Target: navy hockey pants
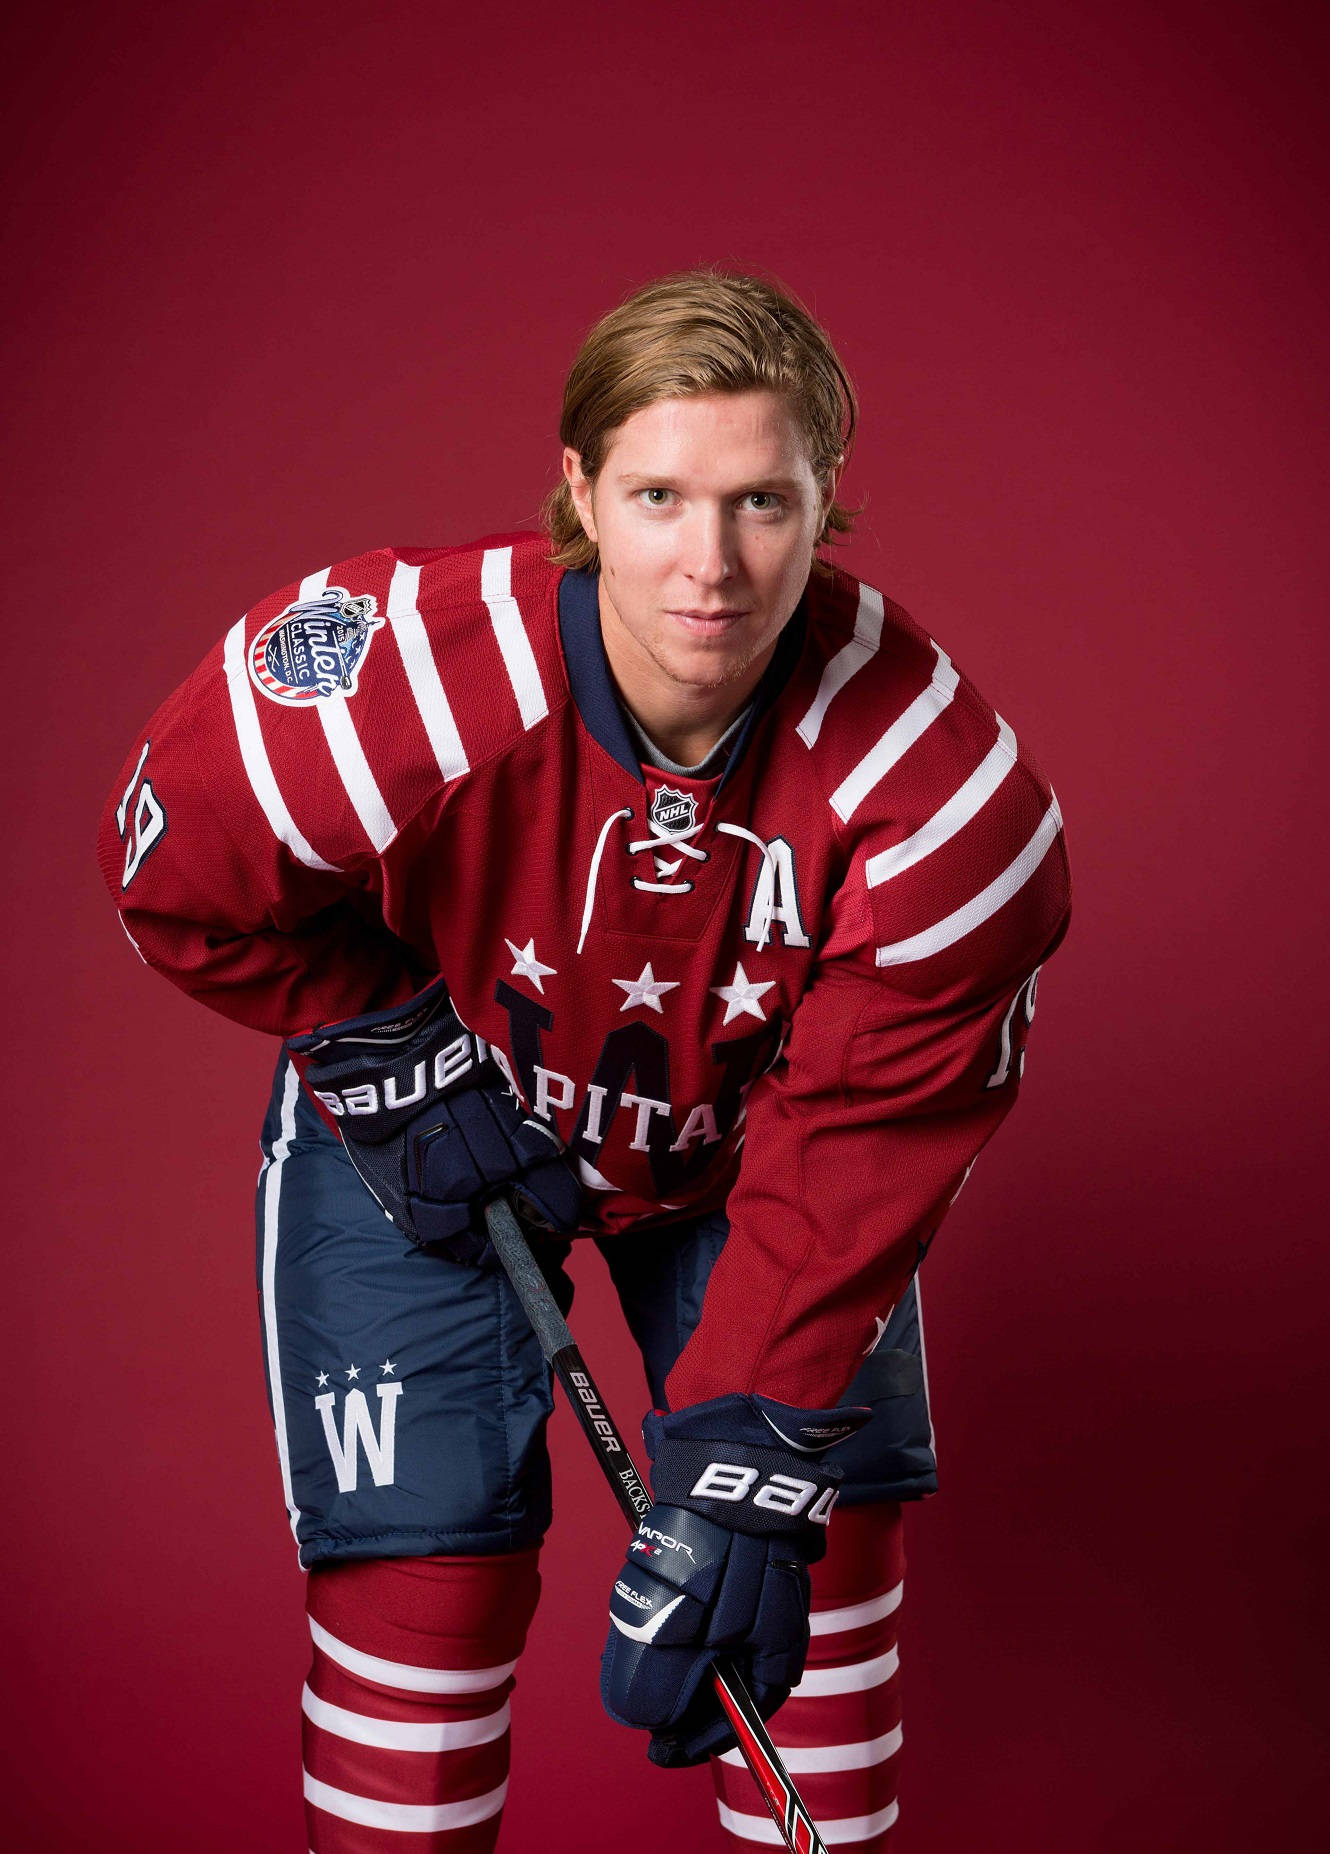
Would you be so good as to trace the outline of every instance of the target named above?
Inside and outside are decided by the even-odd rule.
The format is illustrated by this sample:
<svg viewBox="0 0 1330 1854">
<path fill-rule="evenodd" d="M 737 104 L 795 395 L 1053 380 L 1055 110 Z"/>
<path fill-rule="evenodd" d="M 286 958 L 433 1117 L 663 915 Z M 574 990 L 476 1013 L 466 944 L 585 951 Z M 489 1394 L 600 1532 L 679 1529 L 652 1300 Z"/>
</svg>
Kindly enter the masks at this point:
<svg viewBox="0 0 1330 1854">
<path fill-rule="evenodd" d="M 257 1196 L 259 1282 L 267 1379 L 287 1509 L 303 1566 L 346 1559 L 518 1552 L 538 1543 L 550 1524 L 550 1476 L 544 1429 L 552 1407 L 550 1377 L 529 1324 L 505 1278 L 426 1255 L 395 1232 L 299 1086 L 293 1066 L 281 1060 L 263 1133 L 263 1164 Z M 871 1404 L 874 1419 L 836 1454 L 846 1471 L 842 1503 L 914 1499 L 936 1488 L 917 1292 L 910 1288 L 846 1393 L 845 1402 Z M 643 1361 L 652 1398 L 661 1405 L 665 1378 L 700 1316 L 707 1279 L 729 1231 L 723 1214 L 598 1242 Z M 553 1286 L 566 1308 L 573 1287 L 560 1266 L 567 1244 L 541 1244 Z"/>
</svg>

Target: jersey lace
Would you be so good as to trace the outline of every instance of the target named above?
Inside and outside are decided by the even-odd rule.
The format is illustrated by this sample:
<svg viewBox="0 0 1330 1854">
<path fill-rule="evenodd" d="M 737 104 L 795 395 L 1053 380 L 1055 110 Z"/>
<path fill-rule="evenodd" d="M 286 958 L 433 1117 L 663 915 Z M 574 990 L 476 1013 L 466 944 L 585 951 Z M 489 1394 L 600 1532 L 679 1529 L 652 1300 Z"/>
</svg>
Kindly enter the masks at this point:
<svg viewBox="0 0 1330 1854">
<path fill-rule="evenodd" d="M 640 891 L 662 894 L 690 893 L 694 885 L 690 879 L 677 879 L 686 858 L 701 864 L 707 862 L 710 853 L 692 841 L 707 828 L 702 822 L 679 830 L 671 830 L 651 817 L 646 818 L 649 836 L 627 842 L 627 855 L 652 854 L 656 881 L 634 875 L 631 885 Z M 760 885 L 759 950 L 767 944 L 774 916 L 776 887 L 774 859 L 766 842 L 757 834 L 740 825 L 722 821 L 715 826 L 716 832 L 743 839 L 759 848 L 770 878 Z M 589 868 L 577 953 L 581 954 L 594 910 L 597 883 L 608 838 L 615 825 L 633 819 L 632 809 L 625 807 L 607 816 L 600 830 Z"/>
</svg>

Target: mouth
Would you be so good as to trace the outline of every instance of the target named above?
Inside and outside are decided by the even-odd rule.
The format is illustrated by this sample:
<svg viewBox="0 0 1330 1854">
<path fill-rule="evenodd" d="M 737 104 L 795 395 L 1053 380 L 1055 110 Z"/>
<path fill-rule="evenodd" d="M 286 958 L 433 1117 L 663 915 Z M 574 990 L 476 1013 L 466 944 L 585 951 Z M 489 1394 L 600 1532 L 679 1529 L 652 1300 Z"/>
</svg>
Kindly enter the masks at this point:
<svg viewBox="0 0 1330 1854">
<path fill-rule="evenodd" d="M 734 627 L 740 620 L 749 615 L 750 608 L 720 608 L 713 610 L 673 610 L 667 614 L 696 636 L 706 637 L 721 636 Z"/>
</svg>

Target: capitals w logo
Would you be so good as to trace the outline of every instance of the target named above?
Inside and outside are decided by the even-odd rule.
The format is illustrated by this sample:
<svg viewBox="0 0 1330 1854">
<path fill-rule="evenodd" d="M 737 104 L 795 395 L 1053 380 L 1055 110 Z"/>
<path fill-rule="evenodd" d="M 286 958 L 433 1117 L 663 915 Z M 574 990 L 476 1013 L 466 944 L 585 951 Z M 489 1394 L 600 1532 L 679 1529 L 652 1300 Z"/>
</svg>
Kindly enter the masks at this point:
<svg viewBox="0 0 1330 1854">
<path fill-rule="evenodd" d="M 364 1391 L 356 1387 L 345 1394 L 340 1437 L 337 1430 L 334 1412 L 337 1393 L 329 1390 L 313 1399 L 319 1413 L 340 1492 L 347 1493 L 357 1489 L 361 1448 L 364 1452 L 374 1486 L 392 1485 L 395 1473 L 395 1411 L 404 1386 L 395 1382 L 380 1382 L 374 1387 L 379 1404 L 379 1424 L 377 1432 Z"/>
</svg>

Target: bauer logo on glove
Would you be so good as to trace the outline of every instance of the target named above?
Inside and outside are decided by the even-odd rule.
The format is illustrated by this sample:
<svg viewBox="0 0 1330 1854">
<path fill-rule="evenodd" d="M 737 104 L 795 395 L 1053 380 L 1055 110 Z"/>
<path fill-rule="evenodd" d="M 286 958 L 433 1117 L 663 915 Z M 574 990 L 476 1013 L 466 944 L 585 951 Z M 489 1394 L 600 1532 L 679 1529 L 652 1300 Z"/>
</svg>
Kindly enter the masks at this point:
<svg viewBox="0 0 1330 1854">
<path fill-rule="evenodd" d="M 442 977 L 406 1005 L 352 1019 L 288 1040 L 291 1053 L 308 1059 L 304 1079 L 311 1094 L 334 1116 L 348 1157 L 389 1218 L 409 1239 L 467 1265 L 496 1266 L 483 1221 L 484 1203 L 510 1189 L 528 1219 L 558 1232 L 578 1227 L 581 1187 L 552 1128 L 529 1116 L 483 1043 L 460 1022 Z"/>
</svg>

